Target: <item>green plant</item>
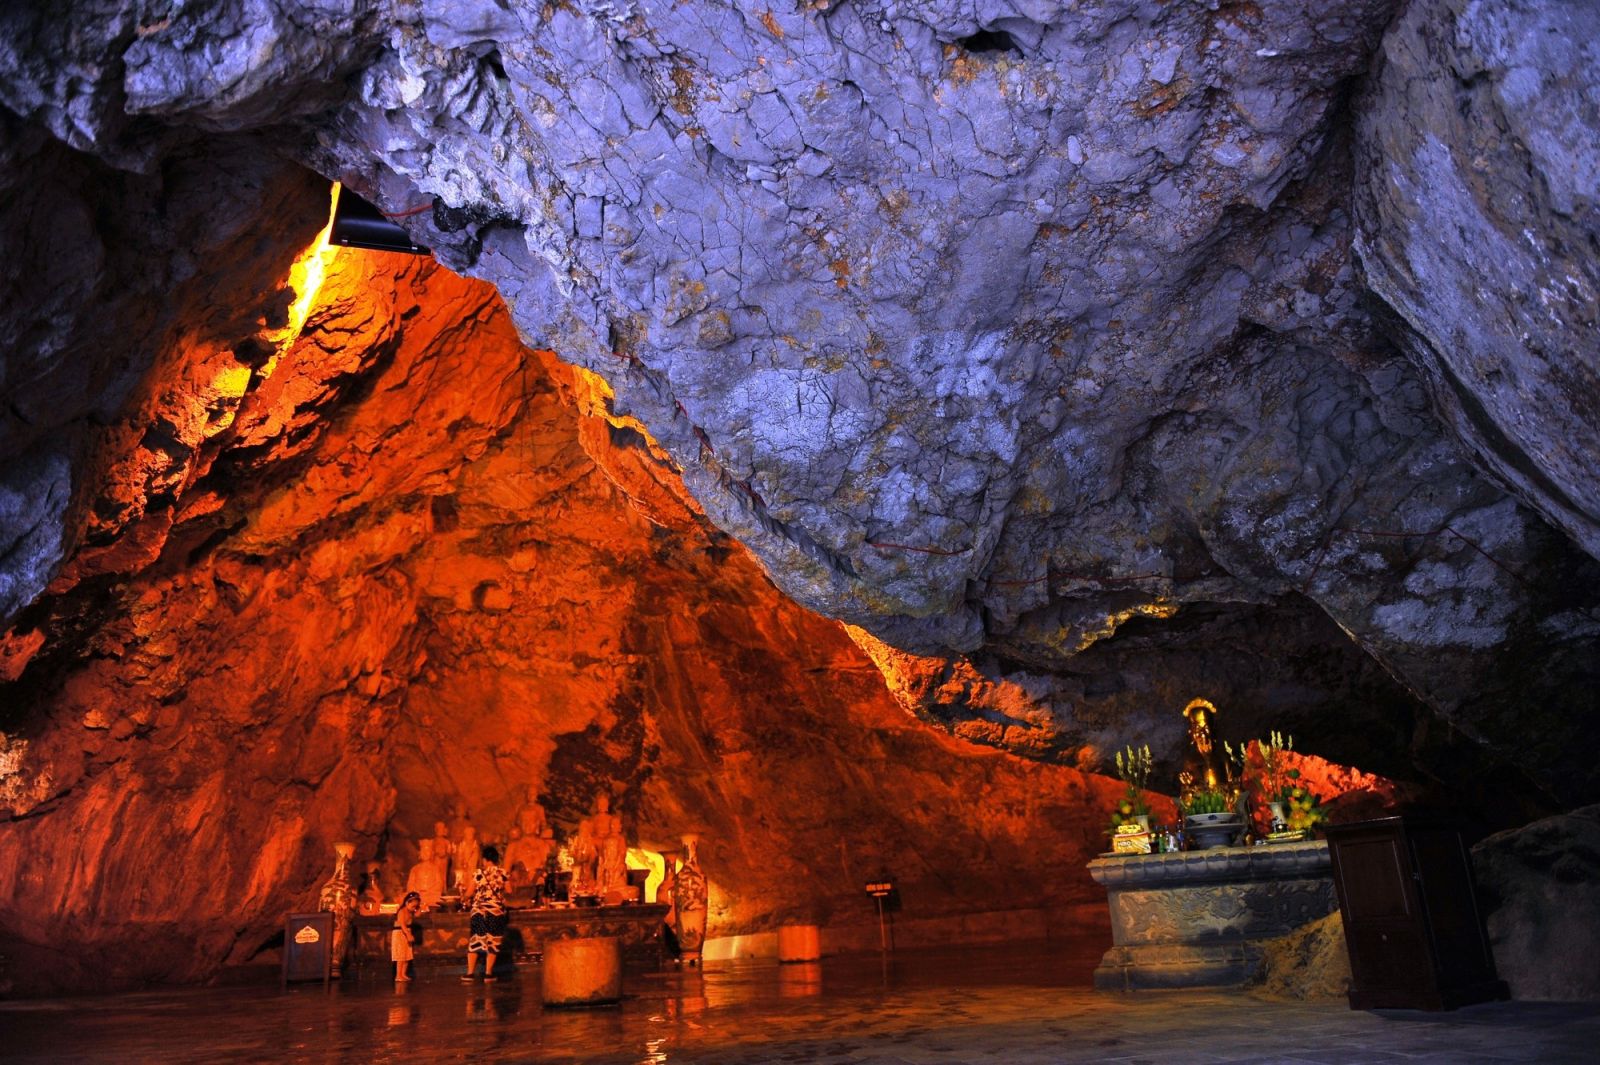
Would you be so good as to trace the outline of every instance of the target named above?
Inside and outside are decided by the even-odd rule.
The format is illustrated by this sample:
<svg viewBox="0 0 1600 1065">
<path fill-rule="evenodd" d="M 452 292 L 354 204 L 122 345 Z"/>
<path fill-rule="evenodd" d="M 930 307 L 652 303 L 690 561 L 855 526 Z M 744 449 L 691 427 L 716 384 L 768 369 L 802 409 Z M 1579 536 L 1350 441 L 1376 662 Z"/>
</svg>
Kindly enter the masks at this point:
<svg viewBox="0 0 1600 1065">
<path fill-rule="evenodd" d="M 1286 823 L 1289 830 L 1308 830 L 1328 819 L 1319 798 L 1307 788 L 1296 784 L 1288 787 L 1280 801 L 1284 802 Z"/>
<path fill-rule="evenodd" d="M 1111 815 L 1110 830 L 1112 834 L 1121 826 L 1149 813 L 1149 808 L 1143 796 L 1143 790 L 1149 779 L 1153 762 L 1149 745 L 1139 748 L 1129 745 L 1125 750 L 1115 753 L 1115 763 L 1118 777 L 1128 785 L 1126 791 Z"/>
<path fill-rule="evenodd" d="M 1229 812 L 1234 809 L 1234 800 L 1225 792 L 1217 790 L 1203 790 L 1192 793 L 1181 805 L 1182 812 L 1186 815 L 1204 814 Z"/>
<path fill-rule="evenodd" d="M 1293 752 L 1293 737 L 1272 730 L 1267 741 L 1256 739 L 1255 744 L 1260 763 L 1259 788 L 1264 802 L 1283 802 L 1300 775 L 1299 770 L 1288 765 L 1285 755 Z"/>
<path fill-rule="evenodd" d="M 1149 809 L 1139 792 L 1130 785 L 1128 791 L 1119 801 L 1110 818 L 1110 829 L 1113 835 L 1117 828 L 1124 824 L 1131 823 L 1138 817 L 1148 815 Z"/>
<path fill-rule="evenodd" d="M 1301 770 L 1288 764 L 1294 752 L 1294 738 L 1273 730 L 1267 740 L 1255 740 L 1259 768 L 1257 772 L 1257 786 L 1262 802 L 1282 804 L 1284 819 L 1289 830 L 1309 829 L 1327 819 L 1320 798 L 1301 782 Z"/>
</svg>

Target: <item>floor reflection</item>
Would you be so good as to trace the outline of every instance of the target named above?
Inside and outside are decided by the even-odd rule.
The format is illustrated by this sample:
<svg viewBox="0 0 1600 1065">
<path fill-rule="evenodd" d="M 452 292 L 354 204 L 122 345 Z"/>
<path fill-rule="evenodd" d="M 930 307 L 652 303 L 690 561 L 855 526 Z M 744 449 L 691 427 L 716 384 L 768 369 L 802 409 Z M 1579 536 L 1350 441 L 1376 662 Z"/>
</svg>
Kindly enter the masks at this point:
<svg viewBox="0 0 1600 1065">
<path fill-rule="evenodd" d="M 1088 941 L 845 958 L 793 965 L 745 961 L 695 970 L 628 974 L 623 1003 L 606 1008 L 547 1010 L 540 1005 L 537 968 L 525 968 L 496 984 L 461 985 L 458 968 L 421 971 L 410 985 L 354 979 L 325 992 L 320 986 L 208 989 L 38 1002 L 0 1002 L 0 1057 L 23 1062 L 272 1062 L 296 1060 L 597 1062 L 603 1065 L 766 1065 L 773 1062 L 889 1063 L 986 1060 L 1035 1065 L 1047 1062 L 1288 1060 L 1312 1046 L 1324 1062 L 1389 1060 L 1397 1054 L 1414 1061 L 1498 1060 L 1505 1046 L 1515 1046 L 1524 1060 L 1583 1062 L 1600 1038 L 1600 1006 L 1576 1006 L 1555 1016 L 1530 1004 L 1504 1004 L 1446 1015 L 1406 1015 L 1407 1024 L 1333 1003 L 1270 1003 L 1238 993 L 1096 994 L 1087 983 L 1104 944 Z"/>
<path fill-rule="evenodd" d="M 822 994 L 822 966 L 820 961 L 779 965 L 778 974 L 778 985 L 780 994 L 786 998 L 808 997 Z"/>
</svg>

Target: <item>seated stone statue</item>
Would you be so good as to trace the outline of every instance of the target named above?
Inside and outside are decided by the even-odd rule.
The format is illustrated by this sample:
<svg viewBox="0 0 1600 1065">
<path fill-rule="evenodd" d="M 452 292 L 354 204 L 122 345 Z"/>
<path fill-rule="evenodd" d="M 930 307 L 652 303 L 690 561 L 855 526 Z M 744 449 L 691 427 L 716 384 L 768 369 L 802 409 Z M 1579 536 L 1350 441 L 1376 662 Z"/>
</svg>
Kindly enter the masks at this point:
<svg viewBox="0 0 1600 1065">
<path fill-rule="evenodd" d="M 406 884 L 407 892 L 415 891 L 419 894 L 424 908 L 431 908 L 437 905 L 445 890 L 444 877 L 437 864 L 434 853 L 434 840 L 424 839 L 419 844 L 420 858 L 409 872 Z"/>
<path fill-rule="evenodd" d="M 519 888 L 532 885 L 543 875 L 553 844 L 553 836 L 549 827 L 544 827 L 541 834 L 530 836 L 519 826 L 513 826 L 504 856 L 505 867 Z"/>
</svg>

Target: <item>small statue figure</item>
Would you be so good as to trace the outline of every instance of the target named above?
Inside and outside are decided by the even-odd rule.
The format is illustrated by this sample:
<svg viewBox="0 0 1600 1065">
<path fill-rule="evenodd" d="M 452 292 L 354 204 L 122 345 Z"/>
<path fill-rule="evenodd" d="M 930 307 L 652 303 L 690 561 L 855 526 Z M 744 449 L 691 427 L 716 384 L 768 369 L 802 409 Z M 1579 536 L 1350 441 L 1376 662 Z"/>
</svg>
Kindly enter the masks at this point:
<svg viewBox="0 0 1600 1065">
<path fill-rule="evenodd" d="M 673 902 L 675 913 L 675 930 L 683 961 L 691 965 L 699 965 L 706 928 L 708 892 L 706 878 L 701 870 L 697 852 L 697 836 L 687 835 L 682 837 L 684 856 L 681 866 L 676 875 L 673 893 Z"/>
<path fill-rule="evenodd" d="M 594 893 L 596 868 L 598 859 L 598 822 L 595 813 L 581 819 L 571 841 L 570 854 L 572 861 L 572 891 L 574 895 L 588 895 Z M 596 801 L 597 808 L 608 808 L 609 798 L 601 794 Z"/>
<path fill-rule="evenodd" d="M 595 812 L 580 822 L 572 847 L 574 866 L 573 890 L 576 894 L 605 896 L 614 892 L 619 896 L 626 891 L 626 841 L 619 816 L 610 811 L 610 795 L 603 791 L 597 794 Z"/>
<path fill-rule="evenodd" d="M 503 850 L 504 860 L 503 865 L 508 877 L 508 892 L 514 892 L 517 886 L 526 882 L 528 870 L 520 851 L 525 837 L 519 825 L 513 825 L 510 830 L 507 842 Z"/>
<path fill-rule="evenodd" d="M 452 805 L 452 817 L 449 835 L 451 839 L 460 840 L 465 834 L 466 828 L 473 827 L 464 801 L 458 799 Z"/>
<path fill-rule="evenodd" d="M 357 907 L 357 894 L 350 881 L 349 868 L 355 848 L 353 843 L 341 842 L 335 844 L 336 864 L 334 873 L 321 889 L 319 896 L 319 910 L 333 913 L 333 926 L 331 972 L 334 978 L 340 978 L 350 943 L 353 917 Z"/>
<path fill-rule="evenodd" d="M 366 863 L 365 872 L 359 898 L 359 910 L 363 915 L 379 914 L 385 896 L 380 881 L 381 863 L 374 860 Z"/>
<path fill-rule="evenodd" d="M 535 788 L 531 785 L 524 787 L 523 804 L 517 815 L 516 827 L 520 829 L 523 838 L 534 839 L 543 836 L 547 827 L 546 814 L 541 804 L 537 801 Z M 507 866 L 511 860 L 507 858 Z"/>
<path fill-rule="evenodd" d="M 604 814 L 605 819 L 601 827 L 602 833 L 597 840 L 596 889 L 606 904 L 619 904 L 628 893 L 626 857 L 627 847 L 620 816 L 615 814 Z"/>
<path fill-rule="evenodd" d="M 597 853 L 592 834 L 592 819 L 587 817 L 581 820 L 570 841 L 570 846 L 564 849 L 560 861 L 564 864 L 570 860 L 572 877 L 570 890 L 573 896 L 591 894 Z"/>
<path fill-rule="evenodd" d="M 455 848 L 445 821 L 435 821 L 433 843 L 433 859 L 439 870 L 439 883 L 444 886 L 452 883 L 450 871 L 452 857 Z"/>
<path fill-rule="evenodd" d="M 444 892 L 445 881 L 434 854 L 434 840 L 424 838 L 419 844 L 419 859 L 409 872 L 406 884 L 407 892 L 416 892 L 420 896 L 423 908 L 427 909 L 437 905 Z"/>
<path fill-rule="evenodd" d="M 536 885 L 542 877 L 554 842 L 551 830 L 547 827 L 543 828 L 540 834 L 530 836 L 519 826 L 513 826 L 510 833 L 510 840 L 505 850 L 504 865 L 514 882 L 519 888 L 524 885 Z"/>
<path fill-rule="evenodd" d="M 1216 707 L 1207 700 L 1198 698 L 1191 701 L 1184 709 L 1183 713 L 1189 724 L 1189 734 L 1193 751 L 1185 760 L 1185 764 L 1179 776 L 1180 794 L 1185 800 L 1196 791 L 1221 791 L 1223 779 L 1217 770 L 1210 719 L 1217 713 Z"/>
<path fill-rule="evenodd" d="M 464 897 L 471 890 L 481 859 L 481 846 L 476 836 L 476 829 L 469 822 L 464 828 L 462 837 L 454 844 L 453 867 L 453 875 L 456 894 Z"/>
</svg>

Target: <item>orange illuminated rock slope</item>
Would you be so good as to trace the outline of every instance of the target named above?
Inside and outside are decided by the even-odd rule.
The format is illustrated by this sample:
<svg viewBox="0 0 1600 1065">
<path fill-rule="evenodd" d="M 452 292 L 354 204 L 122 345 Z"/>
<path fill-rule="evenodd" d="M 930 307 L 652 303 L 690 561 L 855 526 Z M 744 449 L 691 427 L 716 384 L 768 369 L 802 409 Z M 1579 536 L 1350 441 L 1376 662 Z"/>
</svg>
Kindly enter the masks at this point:
<svg viewBox="0 0 1600 1065">
<path fill-rule="evenodd" d="M 671 848 L 680 832 L 698 831 L 712 888 L 712 935 L 758 931 L 795 916 L 843 926 L 869 919 L 862 882 L 888 872 L 902 884 L 903 920 L 1048 906 L 1058 922 L 1092 921 L 1101 897 L 1081 868 L 1099 849 L 1115 782 L 969 745 L 914 721 L 843 629 L 784 600 L 740 546 L 707 526 L 639 430 L 605 415 L 605 386 L 520 343 L 494 290 L 406 256 L 336 251 L 301 331 L 290 316 L 235 352 L 199 343 L 169 353 L 113 431 L 85 509 L 98 533 L 7 641 L 11 697 L 30 707 L 7 746 L 0 826 L 0 937 L 10 944 L 0 982 L 19 990 L 207 978 L 227 964 L 267 960 L 284 912 L 312 904 L 338 839 L 355 840 L 359 859 L 382 854 L 392 892 L 415 853 L 413 842 L 458 797 L 491 839 L 508 828 L 522 786 L 533 785 L 558 826 L 572 827 L 599 787 L 611 787 L 643 847 Z"/>
</svg>

